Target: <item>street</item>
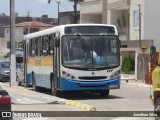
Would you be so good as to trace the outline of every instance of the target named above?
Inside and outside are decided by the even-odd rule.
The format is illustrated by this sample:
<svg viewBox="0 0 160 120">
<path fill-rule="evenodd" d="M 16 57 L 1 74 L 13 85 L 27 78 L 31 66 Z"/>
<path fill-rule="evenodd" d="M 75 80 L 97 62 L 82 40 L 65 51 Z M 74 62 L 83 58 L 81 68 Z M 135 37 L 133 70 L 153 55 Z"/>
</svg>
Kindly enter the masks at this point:
<svg viewBox="0 0 160 120">
<path fill-rule="evenodd" d="M 30 100 L 31 102 L 26 104 L 22 103 L 23 104 L 17 104 L 19 103 L 12 104 L 12 111 L 22 111 L 20 112 L 27 111 L 63 111 L 62 114 L 61 114 L 53 119 L 57 120 L 66 119 L 70 120 L 75 119 L 74 117 L 68 117 L 60 118 L 63 117 L 63 112 L 66 111 L 80 111 L 84 111 L 85 110 L 70 105 L 58 104 L 49 104 L 45 103 L 41 104 L 40 101 L 53 100 L 71 100 L 80 102 L 88 105 L 96 107 L 96 111 L 127 111 L 153 111 L 153 107 L 151 101 L 150 97 L 149 99 L 150 93 L 150 89 L 149 85 L 137 84 L 138 83 L 133 84 L 122 82 L 120 90 L 114 90 L 110 91 L 110 95 L 107 97 L 103 97 L 98 94 L 91 93 L 85 92 L 76 92 L 70 93 L 72 92 L 67 92 L 65 96 L 62 97 L 64 98 L 59 98 L 52 96 L 48 94 L 48 90 L 43 90 L 39 92 L 37 92 L 33 91 L 31 87 L 21 87 L 14 88 L 15 90 L 14 91 L 10 91 L 9 89 L 11 88 L 7 87 L 6 87 L 8 83 L 0 83 L 1 86 L 7 89 L 8 89 L 10 94 L 15 98 L 15 97 L 20 98 L 18 94 L 21 93 L 21 99 L 22 101 L 22 96 L 29 101 Z M 129 118 L 129 117 L 124 118 L 125 114 L 123 118 L 123 116 L 107 117 L 107 119 L 112 120 L 123 120 L 127 119 L 128 120 Z M 81 118 L 77 117 L 75 118 L 78 119 L 85 119 L 85 117 L 82 112 L 82 114 L 80 113 L 82 117 Z M 141 119 L 144 117 L 138 118 L 140 117 L 134 117 L 129 119 L 131 119 L 136 120 Z M 144 120 L 148 120 L 153 119 L 152 117 L 145 117 Z M 22 118 L 16 118 L 15 116 L 14 120 L 22 120 Z M 101 116 L 99 119 L 106 119 L 106 116 L 104 117 Z M 92 116 L 88 116 L 88 119 L 93 119 Z M 73 114 L 71 112 L 70 115 L 72 115 L 75 113 L 73 112 Z M 114 112 L 110 114 L 114 114 L 117 112 Z M 50 118 L 45 118 L 45 120 L 49 119 Z M 16 94 L 16 91 L 20 92 Z M 34 103 L 35 101 L 40 103 Z M 30 119 L 24 119 L 27 120 L 32 120 Z M 33 101 L 33 98 L 37 98 L 35 99 Z M 53 112 L 53 114 L 56 113 L 57 112 Z M 94 119 L 97 119 L 95 116 Z"/>
</svg>

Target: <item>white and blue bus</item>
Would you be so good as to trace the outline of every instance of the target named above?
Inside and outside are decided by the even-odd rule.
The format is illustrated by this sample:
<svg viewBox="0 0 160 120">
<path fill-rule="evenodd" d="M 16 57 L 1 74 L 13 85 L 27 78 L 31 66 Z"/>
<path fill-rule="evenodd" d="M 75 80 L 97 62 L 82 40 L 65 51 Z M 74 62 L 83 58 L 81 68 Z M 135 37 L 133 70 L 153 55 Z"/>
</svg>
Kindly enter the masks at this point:
<svg viewBox="0 0 160 120">
<path fill-rule="evenodd" d="M 34 90 L 36 90 L 40 87 L 51 89 L 53 94 L 57 96 L 63 91 L 88 91 L 97 92 L 101 95 L 108 95 L 110 89 L 120 89 L 120 42 L 118 36 L 117 28 L 113 25 L 99 24 L 72 24 L 70 25 L 66 25 L 58 26 L 37 32 L 29 34 L 24 37 L 25 43 L 25 65 L 24 63 L 25 71 L 25 80 L 28 84 L 32 85 Z"/>
</svg>

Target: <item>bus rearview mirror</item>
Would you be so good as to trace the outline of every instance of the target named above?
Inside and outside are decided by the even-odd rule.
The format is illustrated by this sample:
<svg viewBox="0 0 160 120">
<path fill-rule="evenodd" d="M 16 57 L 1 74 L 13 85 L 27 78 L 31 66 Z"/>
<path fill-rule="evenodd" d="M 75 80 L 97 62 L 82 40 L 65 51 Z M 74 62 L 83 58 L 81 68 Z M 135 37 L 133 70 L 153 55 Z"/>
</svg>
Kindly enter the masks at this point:
<svg viewBox="0 0 160 120">
<path fill-rule="evenodd" d="M 55 47 L 59 47 L 60 46 L 60 42 L 59 38 L 55 38 Z"/>
</svg>

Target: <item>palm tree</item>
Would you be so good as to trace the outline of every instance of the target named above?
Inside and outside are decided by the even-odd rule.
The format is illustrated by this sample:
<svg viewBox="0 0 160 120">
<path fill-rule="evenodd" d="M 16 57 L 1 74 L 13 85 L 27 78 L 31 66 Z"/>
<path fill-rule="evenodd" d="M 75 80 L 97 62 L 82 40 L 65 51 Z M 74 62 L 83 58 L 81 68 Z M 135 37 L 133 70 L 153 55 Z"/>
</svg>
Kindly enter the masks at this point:
<svg viewBox="0 0 160 120">
<path fill-rule="evenodd" d="M 85 1 L 83 0 L 70 0 L 68 1 L 74 2 L 73 9 L 74 7 L 74 11 L 73 22 L 76 23 L 77 23 L 79 18 L 78 17 L 77 10 L 77 6 L 79 3 Z"/>
<path fill-rule="evenodd" d="M 77 10 L 77 6 L 79 3 L 85 1 L 83 0 L 69 0 L 70 2 L 74 2 L 73 9 L 74 7 L 74 15 L 72 17 L 74 18 L 72 18 L 74 23 L 77 23 L 79 18 L 78 19 Z M 48 4 L 50 4 L 51 0 L 48 0 Z"/>
</svg>

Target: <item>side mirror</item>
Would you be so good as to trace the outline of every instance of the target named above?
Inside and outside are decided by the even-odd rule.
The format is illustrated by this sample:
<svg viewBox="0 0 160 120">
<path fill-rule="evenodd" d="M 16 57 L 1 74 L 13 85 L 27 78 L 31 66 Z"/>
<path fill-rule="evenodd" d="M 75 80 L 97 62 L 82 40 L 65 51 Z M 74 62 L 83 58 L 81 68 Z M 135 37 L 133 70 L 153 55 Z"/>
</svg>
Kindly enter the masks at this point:
<svg viewBox="0 0 160 120">
<path fill-rule="evenodd" d="M 151 46 L 150 48 L 150 52 L 151 60 L 156 60 L 156 56 L 157 58 L 156 53 L 156 47 L 155 46 Z"/>
<path fill-rule="evenodd" d="M 59 47 L 60 46 L 60 42 L 59 38 L 55 38 L 54 41 L 55 39 L 55 47 Z"/>
</svg>

